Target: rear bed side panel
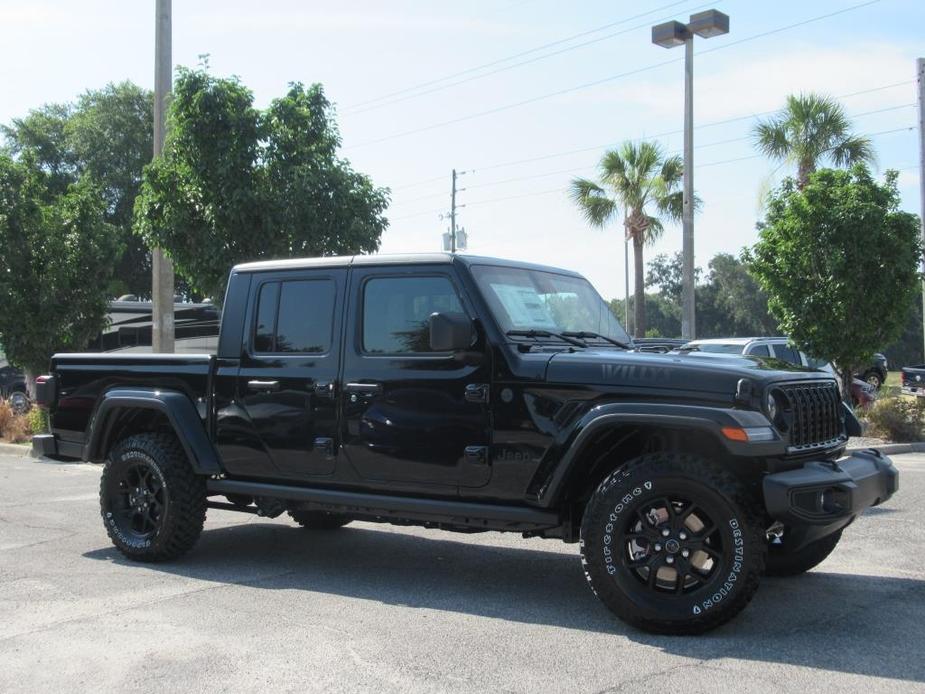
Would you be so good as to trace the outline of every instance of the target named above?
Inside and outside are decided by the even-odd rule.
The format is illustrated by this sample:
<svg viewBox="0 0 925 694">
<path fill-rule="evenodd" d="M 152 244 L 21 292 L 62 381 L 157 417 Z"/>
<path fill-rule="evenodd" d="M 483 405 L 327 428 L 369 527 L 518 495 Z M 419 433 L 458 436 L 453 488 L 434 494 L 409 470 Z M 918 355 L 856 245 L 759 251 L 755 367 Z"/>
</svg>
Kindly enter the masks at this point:
<svg viewBox="0 0 925 694">
<path fill-rule="evenodd" d="M 53 356 L 52 371 L 56 380 L 57 399 L 51 410 L 52 430 L 58 440 L 70 449 L 85 444 L 92 417 L 106 392 L 116 387 L 131 388 L 151 388 L 178 392 L 188 398 L 197 411 L 197 416 L 205 422 L 213 357 L 205 355 L 131 355 L 62 354 Z"/>
</svg>

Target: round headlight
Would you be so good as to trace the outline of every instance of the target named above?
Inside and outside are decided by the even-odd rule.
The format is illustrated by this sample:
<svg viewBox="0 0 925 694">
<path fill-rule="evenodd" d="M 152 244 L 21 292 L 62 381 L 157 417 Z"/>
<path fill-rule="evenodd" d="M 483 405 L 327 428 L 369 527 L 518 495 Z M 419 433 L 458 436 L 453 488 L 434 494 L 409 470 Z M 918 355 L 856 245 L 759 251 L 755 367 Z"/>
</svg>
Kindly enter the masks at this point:
<svg viewBox="0 0 925 694">
<path fill-rule="evenodd" d="M 773 423 L 777 417 L 777 403 L 775 398 L 772 392 L 768 392 L 766 399 L 766 412 L 769 418 Z"/>
</svg>

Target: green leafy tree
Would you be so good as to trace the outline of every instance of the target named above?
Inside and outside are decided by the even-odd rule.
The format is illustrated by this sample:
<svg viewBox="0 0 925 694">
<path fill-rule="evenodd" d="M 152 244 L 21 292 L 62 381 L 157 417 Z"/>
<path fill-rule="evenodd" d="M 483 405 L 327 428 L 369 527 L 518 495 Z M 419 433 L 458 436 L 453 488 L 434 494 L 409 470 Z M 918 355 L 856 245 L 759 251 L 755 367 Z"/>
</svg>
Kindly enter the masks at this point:
<svg viewBox="0 0 925 694">
<path fill-rule="evenodd" d="M 9 149 L 17 159 L 44 172 L 45 189 L 51 194 L 64 195 L 70 186 L 82 178 L 91 181 L 105 202 L 104 218 L 118 238 L 122 253 L 112 259 L 116 267 L 109 289 L 110 296 L 126 293 L 148 296 L 151 290 L 150 254 L 142 239 L 132 233 L 133 206 L 140 187 L 143 168 L 152 158 L 153 98 L 151 93 L 129 82 L 122 82 L 86 92 L 73 104 L 47 104 L 18 119 L 2 129 Z"/>
<path fill-rule="evenodd" d="M 717 313 L 725 318 L 726 325 L 719 336 L 768 336 L 777 334 L 779 330 L 777 322 L 769 312 L 767 295 L 762 289 L 743 261 L 730 254 L 720 253 L 713 257 L 709 264 L 707 286 L 713 288 L 711 303 L 716 307 Z"/>
<path fill-rule="evenodd" d="M 645 297 L 643 247 L 657 239 L 664 232 L 664 222 L 680 220 L 682 207 L 682 194 L 680 187 L 684 167 L 680 157 L 665 157 L 658 144 L 649 142 L 636 143 L 629 141 L 622 144 L 619 149 L 606 151 L 599 165 L 599 182 L 581 178 L 573 179 L 569 194 L 587 221 L 595 227 L 602 228 L 613 222 L 622 208 L 624 215 L 623 223 L 626 237 L 632 240 L 634 253 L 634 333 L 637 338 L 646 335 Z"/>
<path fill-rule="evenodd" d="M 383 214 L 388 204 L 388 191 L 374 186 L 368 177 L 354 171 L 347 161 L 337 156 L 340 139 L 330 106 L 320 85 L 293 84 L 285 96 L 272 102 L 264 112 L 253 107 L 253 94 L 236 79 L 216 78 L 203 69 L 179 69 L 168 116 L 168 136 L 163 155 L 145 169 L 142 191 L 135 208 L 135 229 L 149 245 L 166 249 L 177 269 L 197 290 L 220 300 L 230 267 L 243 260 L 374 252 L 387 222 Z"/>
<path fill-rule="evenodd" d="M 874 150 L 868 138 L 852 134 L 850 121 L 839 103 L 832 98 L 811 93 L 788 96 L 785 108 L 773 118 L 758 123 L 754 130 L 756 145 L 761 152 L 774 159 L 794 162 L 797 167 L 797 187 L 802 188 L 807 182 L 809 176 L 823 160 L 828 160 L 836 166 L 845 167 L 860 163 L 868 163 L 874 161 Z"/>
<path fill-rule="evenodd" d="M 765 225 L 748 257 L 750 268 L 769 297 L 769 308 L 784 330 L 806 353 L 835 362 L 846 383 L 855 367 L 866 362 L 876 350 L 900 337 L 919 281 L 918 264 L 921 252 L 917 217 L 900 210 L 896 171 L 887 171 L 884 184 L 877 183 L 862 164 L 847 171 L 821 170 L 811 174 L 801 191 L 792 179 L 787 179 L 769 201 Z"/>
<path fill-rule="evenodd" d="M 105 325 L 108 306 L 106 289 L 112 275 L 113 260 L 121 251 L 117 234 L 105 220 L 105 209 L 99 189 L 88 179 L 79 180 L 62 193 L 57 191 L 55 181 L 49 186 L 47 174 L 35 167 L 0 154 L 0 268 L 0 340 L 10 362 L 25 369 L 31 386 L 33 374 L 45 369 L 52 354 L 58 351 L 82 350 Z"/>
</svg>

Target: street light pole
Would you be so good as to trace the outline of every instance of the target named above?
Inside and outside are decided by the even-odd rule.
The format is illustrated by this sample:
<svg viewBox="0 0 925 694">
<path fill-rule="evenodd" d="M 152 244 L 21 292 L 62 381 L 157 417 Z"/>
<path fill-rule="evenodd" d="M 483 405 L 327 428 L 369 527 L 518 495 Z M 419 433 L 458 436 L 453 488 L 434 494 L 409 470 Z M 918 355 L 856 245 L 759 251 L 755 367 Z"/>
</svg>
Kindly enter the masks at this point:
<svg viewBox="0 0 925 694">
<path fill-rule="evenodd" d="M 919 178 L 920 188 L 920 202 L 922 214 L 920 220 L 923 246 L 925 246 L 925 58 L 917 58 L 917 67 L 918 98 L 919 112 L 920 164 Z M 925 355 L 925 261 L 924 259 L 922 268 L 923 274 L 922 288 L 923 294 L 923 355 Z"/>
<path fill-rule="evenodd" d="M 171 17 L 171 0 L 156 0 L 154 125 L 153 142 L 153 155 L 155 159 L 162 154 L 165 139 L 167 102 L 171 89 L 172 78 Z M 161 248 L 152 248 L 152 341 L 153 351 L 159 353 L 173 353 L 175 349 L 174 310 L 174 272 L 172 263 Z"/>
<path fill-rule="evenodd" d="M 693 175 L 694 171 L 693 150 L 693 47 L 694 35 L 706 38 L 729 33 L 729 16 L 715 10 L 708 10 L 691 15 L 687 25 L 677 21 L 666 22 L 652 27 L 652 43 L 667 48 L 685 45 L 684 123 L 684 148 L 682 226 L 682 297 L 681 330 L 683 339 L 692 340 L 696 337 L 695 310 L 694 206 Z"/>
<path fill-rule="evenodd" d="M 692 340 L 696 337 L 695 322 L 694 235 L 693 200 L 693 35 L 691 34 L 685 39 L 685 75 L 683 157 L 682 253 L 682 304 L 681 325 L 682 339 Z"/>
</svg>

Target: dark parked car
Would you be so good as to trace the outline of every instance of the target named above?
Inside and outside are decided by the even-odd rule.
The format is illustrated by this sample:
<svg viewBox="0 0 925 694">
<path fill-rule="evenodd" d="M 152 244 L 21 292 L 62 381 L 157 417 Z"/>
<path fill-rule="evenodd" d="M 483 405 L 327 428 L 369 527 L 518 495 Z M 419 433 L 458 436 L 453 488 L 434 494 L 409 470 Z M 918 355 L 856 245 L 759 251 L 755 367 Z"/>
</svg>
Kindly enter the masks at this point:
<svg viewBox="0 0 925 694">
<path fill-rule="evenodd" d="M 888 374 L 888 359 L 881 353 L 876 353 L 871 363 L 863 370 L 854 375 L 861 380 L 866 382 L 879 390 L 885 382 Z"/>
<path fill-rule="evenodd" d="M 898 474 L 888 459 L 872 451 L 843 457 L 849 432 L 860 432 L 830 375 L 750 358 L 697 353 L 647 354 L 632 351 L 632 341 L 589 282 L 574 272 L 491 258 L 436 254 L 411 256 L 365 256 L 251 263 L 232 269 L 216 355 L 57 355 L 38 385 L 40 400 L 50 408 L 53 433 L 33 440 L 38 451 L 104 463 L 100 492 L 102 520 L 111 541 L 128 558 L 141 561 L 174 560 L 196 544 L 209 507 L 274 517 L 287 512 L 296 523 L 315 530 L 335 529 L 357 520 L 419 525 L 460 532 L 499 531 L 580 543 L 584 574 L 600 601 L 628 623 L 656 632 L 699 633 L 725 622 L 746 607 L 764 574 L 793 575 L 823 562 L 857 514 L 893 495 Z M 348 563 L 352 537 L 343 535 L 343 560 Z M 544 581 L 535 571 L 522 580 Z"/>
<path fill-rule="evenodd" d="M 27 412 L 31 408 L 31 403 L 28 397 L 25 380 L 23 372 L 9 364 L 1 350 L 0 353 L 0 399 L 8 401 L 13 411 L 19 414 Z"/>
</svg>

